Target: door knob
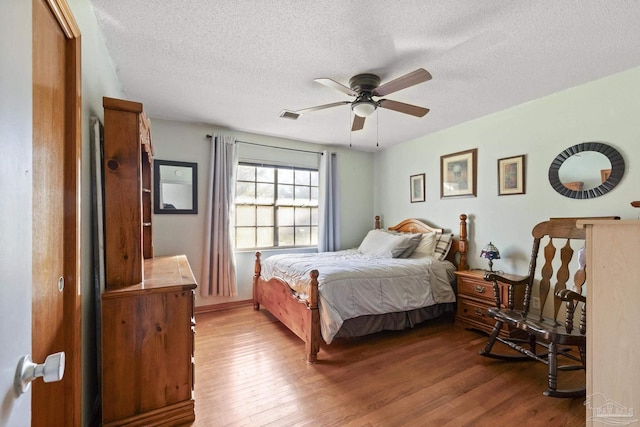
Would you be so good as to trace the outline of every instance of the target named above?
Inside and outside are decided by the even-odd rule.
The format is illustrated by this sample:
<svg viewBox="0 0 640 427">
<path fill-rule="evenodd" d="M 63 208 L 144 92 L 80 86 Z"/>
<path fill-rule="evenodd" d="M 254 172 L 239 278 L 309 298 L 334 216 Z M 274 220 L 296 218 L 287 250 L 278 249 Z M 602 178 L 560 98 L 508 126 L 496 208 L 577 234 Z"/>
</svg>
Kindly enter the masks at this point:
<svg viewBox="0 0 640 427">
<path fill-rule="evenodd" d="M 63 378 L 65 367 L 65 352 L 59 352 L 48 356 L 43 364 L 37 364 L 32 362 L 30 355 L 26 355 L 21 358 L 18 365 L 14 379 L 14 391 L 18 397 L 29 389 L 30 383 L 38 377 L 42 377 L 44 382 L 52 382 L 59 381 Z"/>
</svg>

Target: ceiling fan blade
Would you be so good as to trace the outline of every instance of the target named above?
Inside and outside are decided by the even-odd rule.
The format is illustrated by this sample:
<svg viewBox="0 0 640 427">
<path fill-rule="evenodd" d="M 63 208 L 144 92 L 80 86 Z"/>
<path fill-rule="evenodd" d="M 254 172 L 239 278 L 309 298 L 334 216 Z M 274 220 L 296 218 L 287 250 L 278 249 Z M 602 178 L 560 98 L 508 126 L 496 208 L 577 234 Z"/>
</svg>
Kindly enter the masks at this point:
<svg viewBox="0 0 640 427">
<path fill-rule="evenodd" d="M 372 92 L 376 96 L 384 96 L 423 82 L 430 80 L 432 77 L 430 73 L 424 69 L 421 68 L 381 85 Z"/>
<path fill-rule="evenodd" d="M 363 129 L 365 118 L 354 114 L 354 118 L 352 126 L 351 131 L 355 131 Z"/>
<path fill-rule="evenodd" d="M 295 111 L 296 113 L 301 114 L 316 111 L 334 107 L 347 104 L 350 104 L 350 101 L 342 101 L 338 102 L 327 104 L 311 107 Z"/>
<path fill-rule="evenodd" d="M 378 102 L 379 107 L 384 108 L 418 117 L 422 117 L 427 114 L 430 110 L 429 109 L 413 105 L 386 99 L 383 99 Z"/>
<path fill-rule="evenodd" d="M 330 88 L 334 89 L 351 96 L 356 96 L 359 94 L 348 87 L 341 84 L 331 79 L 327 78 L 315 78 L 314 81 Z"/>
<path fill-rule="evenodd" d="M 290 110 L 282 110 L 278 117 L 287 118 L 295 120 L 301 115 L 305 113 L 321 110 L 338 106 L 351 103 L 349 101 L 342 101 L 338 102 L 316 106 L 294 111 Z"/>
</svg>

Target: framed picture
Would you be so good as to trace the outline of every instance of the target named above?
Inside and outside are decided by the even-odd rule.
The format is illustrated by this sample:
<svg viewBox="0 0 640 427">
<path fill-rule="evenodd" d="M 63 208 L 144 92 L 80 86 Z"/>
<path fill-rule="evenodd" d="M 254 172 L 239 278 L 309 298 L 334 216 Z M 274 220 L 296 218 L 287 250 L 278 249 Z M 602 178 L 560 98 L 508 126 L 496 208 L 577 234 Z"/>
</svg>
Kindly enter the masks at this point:
<svg viewBox="0 0 640 427">
<path fill-rule="evenodd" d="M 498 160 L 498 196 L 506 195 L 525 194 L 525 155 L 513 156 L 515 157 L 503 158 Z"/>
<path fill-rule="evenodd" d="M 477 149 L 472 149 L 447 155 L 441 156 L 441 198 L 450 197 L 465 197 L 469 196 L 474 197 L 477 195 Z"/>
<path fill-rule="evenodd" d="M 418 202 L 425 202 L 425 173 L 422 174 L 412 175 L 410 178 L 410 199 L 411 203 Z"/>
</svg>

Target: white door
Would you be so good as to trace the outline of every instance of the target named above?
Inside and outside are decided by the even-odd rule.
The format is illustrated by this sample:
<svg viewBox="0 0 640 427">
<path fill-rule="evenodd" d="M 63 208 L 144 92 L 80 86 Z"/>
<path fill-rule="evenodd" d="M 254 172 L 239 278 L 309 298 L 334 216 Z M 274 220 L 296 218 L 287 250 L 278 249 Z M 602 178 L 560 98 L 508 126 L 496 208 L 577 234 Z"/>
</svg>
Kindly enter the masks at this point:
<svg viewBox="0 0 640 427">
<path fill-rule="evenodd" d="M 18 362 L 22 356 L 31 352 L 31 333 L 32 221 L 32 162 L 32 117 L 31 108 L 32 100 L 31 75 L 32 71 L 31 38 L 32 7 L 30 1 L 3 1 L 0 16 L 0 57 L 2 61 L 0 68 L 0 266 L 0 398 L 0 426 L 30 426 L 31 398 L 30 392 L 17 399 L 13 392 L 13 379 Z M 19 47 L 14 46 L 19 41 Z"/>
</svg>

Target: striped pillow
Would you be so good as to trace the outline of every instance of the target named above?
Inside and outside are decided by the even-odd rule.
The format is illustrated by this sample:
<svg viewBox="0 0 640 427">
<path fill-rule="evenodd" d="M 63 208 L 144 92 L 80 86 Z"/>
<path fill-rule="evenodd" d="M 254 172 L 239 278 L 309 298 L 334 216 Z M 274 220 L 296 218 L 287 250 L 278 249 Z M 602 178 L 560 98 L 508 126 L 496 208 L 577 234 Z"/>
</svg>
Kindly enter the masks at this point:
<svg viewBox="0 0 640 427">
<path fill-rule="evenodd" d="M 434 257 L 443 262 L 446 258 L 452 245 L 453 234 L 447 233 L 438 234 L 438 238 L 434 252 Z"/>
</svg>

